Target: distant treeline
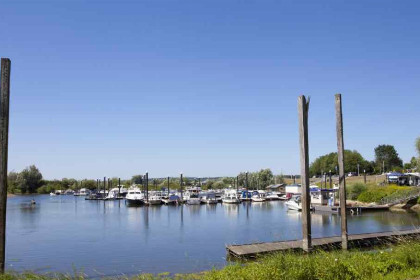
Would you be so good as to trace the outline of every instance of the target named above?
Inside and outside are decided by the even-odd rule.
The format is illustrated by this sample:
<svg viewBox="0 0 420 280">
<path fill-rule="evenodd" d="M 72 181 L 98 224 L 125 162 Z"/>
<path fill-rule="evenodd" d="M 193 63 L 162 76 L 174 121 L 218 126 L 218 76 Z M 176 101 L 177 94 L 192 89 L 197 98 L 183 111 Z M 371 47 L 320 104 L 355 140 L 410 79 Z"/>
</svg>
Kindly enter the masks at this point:
<svg viewBox="0 0 420 280">
<path fill-rule="evenodd" d="M 420 162 L 420 137 L 416 141 L 416 148 L 419 154 L 418 158 L 413 157 L 409 163 L 403 163 L 393 145 L 380 145 L 375 148 L 375 161 L 366 161 L 358 151 L 345 150 L 345 172 L 357 172 L 359 166 L 360 174 L 364 171 L 369 174 L 378 174 L 384 171 L 414 171 L 419 170 Z M 19 172 L 10 172 L 8 176 L 8 191 L 11 193 L 49 193 L 56 190 L 61 190 L 87 188 L 92 190 L 97 188 L 97 183 L 95 179 L 88 179 L 80 180 L 65 178 L 58 180 L 45 180 L 36 166 L 32 165 Z M 232 186 L 233 188 L 238 183 L 240 187 L 245 187 L 246 176 L 246 172 L 242 172 L 234 177 L 199 178 L 191 177 L 184 177 L 183 181 L 184 187 L 201 185 L 203 189 L 220 189 Z M 259 171 L 248 173 L 248 187 L 251 189 L 263 189 L 269 185 L 283 183 L 285 177 L 291 178 L 290 176 L 274 175 L 270 169 L 262 169 Z M 311 176 L 319 175 L 330 172 L 335 175 L 337 171 L 337 153 L 330 153 L 317 158 L 310 166 L 310 172 Z M 168 187 L 168 182 L 167 178 L 149 178 L 149 189 L 154 189 L 159 190 Z M 141 186 L 143 182 L 143 175 L 134 175 L 131 179 L 121 180 L 121 184 L 128 187 L 134 184 Z M 172 177 L 169 180 L 169 185 L 171 189 L 180 189 L 180 179 Z M 118 178 L 109 178 L 112 186 L 116 187 L 118 184 Z M 100 181 L 100 188 L 103 189 L 103 181 Z"/>
<path fill-rule="evenodd" d="M 19 194 L 36 193 L 45 194 L 59 190 L 78 190 L 82 188 L 86 188 L 92 190 L 97 189 L 97 181 L 93 179 L 87 179 L 79 180 L 68 178 L 64 178 L 60 180 L 45 180 L 39 170 L 35 165 L 31 165 L 20 172 L 10 172 L 8 176 L 8 189 L 9 193 Z M 240 187 L 245 187 L 246 173 L 242 172 L 236 177 L 209 177 L 205 178 L 187 177 L 183 177 L 183 187 L 192 186 L 200 186 L 204 189 L 220 189 L 230 187 L 234 187 L 238 182 Z M 271 184 L 285 182 L 282 175 L 274 176 L 270 169 L 261 169 L 260 171 L 248 173 L 248 188 L 262 189 Z M 166 189 L 168 185 L 168 178 L 149 178 L 149 190 L 159 190 Z M 128 187 L 132 185 L 141 186 L 144 182 L 144 175 L 135 175 L 130 179 L 121 180 L 121 185 Z M 170 189 L 180 189 L 180 178 L 169 177 L 169 185 Z M 106 181 L 106 188 L 118 186 L 118 178 L 109 178 L 110 182 Z M 103 190 L 103 181 L 100 181 L 99 188 Z"/>
<path fill-rule="evenodd" d="M 367 161 L 358 151 L 345 150 L 344 154 L 345 162 L 345 173 L 353 172 L 362 174 L 364 171 L 368 174 L 380 174 L 384 172 L 394 171 L 398 172 L 418 170 L 420 156 L 420 137 L 416 141 L 416 147 L 419 154 L 419 158 L 412 157 L 409 163 L 404 164 L 393 145 L 379 145 L 374 149 L 375 157 L 375 161 Z M 333 174 L 337 174 L 338 170 L 338 162 L 337 153 L 333 152 L 319 157 L 312 162 L 310 166 L 310 175 L 315 176 L 331 172 Z"/>
</svg>

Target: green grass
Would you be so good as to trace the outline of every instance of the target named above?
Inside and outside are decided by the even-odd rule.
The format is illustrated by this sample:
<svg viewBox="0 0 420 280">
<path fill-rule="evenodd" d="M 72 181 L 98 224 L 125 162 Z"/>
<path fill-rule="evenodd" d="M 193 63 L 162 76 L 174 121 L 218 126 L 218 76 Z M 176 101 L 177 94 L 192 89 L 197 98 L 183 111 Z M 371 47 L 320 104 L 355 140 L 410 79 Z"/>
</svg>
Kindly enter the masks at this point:
<svg viewBox="0 0 420 280">
<path fill-rule="evenodd" d="M 348 190 L 349 190 L 349 194 L 352 199 L 357 199 L 359 201 L 368 203 L 373 202 L 377 203 L 381 201 L 381 199 L 389 197 L 395 197 L 404 195 L 404 194 L 409 192 L 414 189 L 411 187 L 392 185 L 383 186 L 379 186 L 372 184 L 365 185 L 360 183 L 356 183 L 358 184 L 349 185 Z"/>
<path fill-rule="evenodd" d="M 131 277 L 122 276 L 112 279 L 137 279 L 141 280 L 152 279 L 197 279 L 212 280 L 235 279 L 247 280 L 260 279 L 292 279 L 313 280 L 324 279 L 328 280 L 343 279 L 355 280 L 360 279 L 374 280 L 378 279 L 413 279 L 420 276 L 420 241 L 406 241 L 400 244 L 377 249 L 372 251 L 351 250 L 346 252 L 337 250 L 328 252 L 316 251 L 308 255 L 299 253 L 286 252 L 260 258 L 253 262 L 229 265 L 220 270 L 213 270 L 197 274 L 171 275 L 164 273 L 158 275 L 144 274 Z M 38 279 L 42 280 L 57 279 L 85 279 L 82 274 L 67 275 L 59 274 L 41 275 L 30 273 L 8 273 L 4 275 L 0 275 L 0 279 Z"/>
</svg>

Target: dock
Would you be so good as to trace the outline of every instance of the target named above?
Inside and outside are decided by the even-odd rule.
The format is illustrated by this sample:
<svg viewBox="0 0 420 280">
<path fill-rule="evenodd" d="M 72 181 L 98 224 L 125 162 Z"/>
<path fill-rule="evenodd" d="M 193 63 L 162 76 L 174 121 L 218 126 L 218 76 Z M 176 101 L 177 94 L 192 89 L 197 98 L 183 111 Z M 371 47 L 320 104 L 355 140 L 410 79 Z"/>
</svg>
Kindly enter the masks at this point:
<svg viewBox="0 0 420 280">
<path fill-rule="evenodd" d="M 290 240 L 288 241 L 271 242 L 240 245 L 231 245 L 226 247 L 228 255 L 237 258 L 253 258 L 259 255 L 268 254 L 282 251 L 295 250 L 301 250 L 302 246 L 302 240 Z M 348 235 L 348 239 L 350 247 L 364 247 L 371 246 L 387 242 L 391 242 L 399 240 L 401 238 L 416 237 L 420 237 L 420 229 L 408 230 L 387 232 L 383 232 L 360 234 L 356 234 Z M 333 237 L 313 238 L 312 241 L 312 245 L 313 249 L 326 249 L 335 247 L 339 248 L 341 243 L 341 236 L 331 236 Z"/>
<path fill-rule="evenodd" d="M 349 213 L 360 214 L 363 212 L 378 211 L 390 210 L 388 205 L 373 205 L 371 206 L 346 206 L 346 208 Z M 318 205 L 313 205 L 315 213 L 316 212 L 325 212 L 329 213 L 338 214 L 340 213 L 340 206 L 336 206 Z"/>
</svg>

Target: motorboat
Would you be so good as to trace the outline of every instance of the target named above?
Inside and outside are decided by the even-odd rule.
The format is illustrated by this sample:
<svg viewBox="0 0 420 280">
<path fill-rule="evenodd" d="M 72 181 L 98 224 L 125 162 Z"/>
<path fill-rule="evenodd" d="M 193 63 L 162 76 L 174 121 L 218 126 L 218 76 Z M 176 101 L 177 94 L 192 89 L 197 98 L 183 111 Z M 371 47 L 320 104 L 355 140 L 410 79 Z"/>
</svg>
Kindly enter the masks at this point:
<svg viewBox="0 0 420 280">
<path fill-rule="evenodd" d="M 251 198 L 252 202 L 262 202 L 266 201 L 266 193 L 263 191 L 254 191 L 252 196 Z"/>
<path fill-rule="evenodd" d="M 251 201 L 252 196 L 252 192 L 248 191 L 245 190 L 244 192 L 243 190 L 240 196 L 240 200 L 243 201 Z"/>
<path fill-rule="evenodd" d="M 239 204 L 241 201 L 238 199 L 237 192 L 236 190 L 226 190 L 225 193 L 224 198 L 223 196 L 222 202 L 228 204 Z"/>
<path fill-rule="evenodd" d="M 144 195 L 139 188 L 130 188 L 126 196 L 126 203 L 130 206 L 136 206 L 143 205 L 144 203 Z"/>
<path fill-rule="evenodd" d="M 285 203 L 289 210 L 303 211 L 302 210 L 302 205 L 301 196 L 295 196 L 290 199 L 290 200 Z M 312 210 L 314 209 L 311 205 L 310 208 L 310 210 Z"/>
<path fill-rule="evenodd" d="M 202 198 L 202 202 L 208 204 L 217 204 L 218 202 L 218 200 L 217 200 L 215 192 L 211 191 L 207 192 Z"/>
<path fill-rule="evenodd" d="M 188 198 L 187 200 L 187 204 L 192 205 L 197 205 L 201 204 L 201 199 L 198 193 L 190 193 Z"/>
<path fill-rule="evenodd" d="M 148 201 L 149 205 L 158 205 L 162 204 L 162 195 L 160 193 L 156 192 L 155 193 L 151 193 L 150 197 L 148 197 Z"/>
<path fill-rule="evenodd" d="M 90 192 L 89 190 L 85 188 L 81 188 L 78 193 L 79 196 L 87 196 L 91 193 Z"/>
<path fill-rule="evenodd" d="M 180 197 L 178 195 L 174 194 L 170 194 L 166 196 L 163 196 L 162 198 L 162 202 L 166 205 L 171 205 L 178 204 L 180 201 Z"/>
<path fill-rule="evenodd" d="M 270 192 L 266 194 L 266 200 L 272 201 L 274 200 L 278 200 L 280 199 L 279 194 L 280 193 L 274 192 Z"/>
</svg>

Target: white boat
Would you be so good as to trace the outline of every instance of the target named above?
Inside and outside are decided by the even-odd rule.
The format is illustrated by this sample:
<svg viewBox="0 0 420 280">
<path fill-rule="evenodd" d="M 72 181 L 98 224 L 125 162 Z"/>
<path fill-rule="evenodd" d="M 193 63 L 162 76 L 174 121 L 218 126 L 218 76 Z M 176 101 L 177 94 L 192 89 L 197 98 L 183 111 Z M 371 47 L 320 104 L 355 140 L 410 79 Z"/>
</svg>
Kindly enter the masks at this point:
<svg viewBox="0 0 420 280">
<path fill-rule="evenodd" d="M 128 192 L 127 189 L 123 188 L 120 188 L 116 187 L 118 188 L 114 188 L 109 191 L 105 199 L 107 200 L 111 200 L 120 199 L 126 196 L 127 192 Z"/>
<path fill-rule="evenodd" d="M 187 188 L 186 192 L 184 194 L 184 198 L 183 198 L 186 203 L 190 205 L 196 205 L 201 204 L 201 200 L 200 195 L 201 188 L 199 187 L 189 187 L 191 188 Z"/>
<path fill-rule="evenodd" d="M 290 200 L 285 203 L 289 210 L 291 210 L 302 211 L 302 207 L 301 196 L 295 196 L 290 199 Z M 310 206 L 310 210 L 313 210 L 313 208 L 314 207 Z"/>
<path fill-rule="evenodd" d="M 149 199 L 148 197 L 148 201 L 149 205 L 158 205 L 162 204 L 162 195 L 160 193 L 156 192 L 155 193 L 151 193 Z"/>
<path fill-rule="evenodd" d="M 269 201 L 276 200 L 280 200 L 279 193 L 275 192 L 270 192 L 266 194 L 266 200 L 271 200 Z"/>
<path fill-rule="evenodd" d="M 266 193 L 263 191 L 255 191 L 252 196 L 251 198 L 252 202 L 262 202 L 266 201 Z"/>
<path fill-rule="evenodd" d="M 180 201 L 180 197 L 178 195 L 174 194 L 169 194 L 169 195 L 162 197 L 162 202 L 166 205 L 171 205 L 178 204 Z"/>
<path fill-rule="evenodd" d="M 144 196 L 141 192 L 139 188 L 130 188 L 126 196 L 126 203 L 131 206 L 136 206 L 145 204 L 144 203 Z"/>
<path fill-rule="evenodd" d="M 56 196 L 55 192 L 51 192 L 50 195 L 51 196 Z"/>
<path fill-rule="evenodd" d="M 187 204 L 192 205 L 197 205 L 201 204 L 201 200 L 198 193 L 193 193 L 189 194 L 189 196 L 187 200 Z"/>
<path fill-rule="evenodd" d="M 90 194 L 90 191 L 88 189 L 84 188 L 83 188 L 79 190 L 78 195 L 81 196 L 86 196 Z"/>
<path fill-rule="evenodd" d="M 222 202 L 228 204 L 239 204 L 240 202 L 240 200 L 238 198 L 237 191 L 235 190 L 226 190 L 225 193 L 224 197 L 222 198 Z"/>
<path fill-rule="evenodd" d="M 218 202 L 217 197 L 216 199 L 216 194 L 212 191 L 210 191 L 206 193 L 202 198 L 202 202 L 208 204 L 217 204 Z"/>
</svg>

